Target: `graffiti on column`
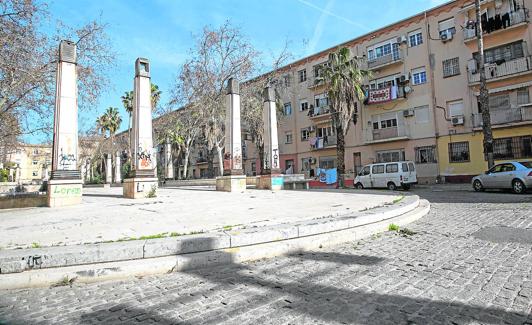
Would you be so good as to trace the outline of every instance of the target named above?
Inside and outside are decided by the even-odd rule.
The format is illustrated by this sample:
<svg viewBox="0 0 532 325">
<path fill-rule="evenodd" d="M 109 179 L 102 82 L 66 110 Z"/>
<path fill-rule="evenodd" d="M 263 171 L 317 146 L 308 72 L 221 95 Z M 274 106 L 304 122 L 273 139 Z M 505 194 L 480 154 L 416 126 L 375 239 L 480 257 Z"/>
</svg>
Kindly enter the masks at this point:
<svg viewBox="0 0 532 325">
<path fill-rule="evenodd" d="M 76 156 L 75 158 L 74 154 L 67 154 L 63 153 L 63 148 L 60 149 L 59 161 L 59 165 L 61 169 L 69 169 L 69 168 L 74 166 L 75 168 L 76 162 Z"/>
<path fill-rule="evenodd" d="M 279 162 L 278 149 L 273 149 L 272 165 L 272 169 L 278 169 L 279 167 Z"/>
<path fill-rule="evenodd" d="M 140 167 L 147 168 L 151 167 L 152 160 L 151 155 L 151 154 L 148 150 L 144 150 L 140 145 L 139 148 L 138 153 L 137 155 L 140 162 Z"/>
<path fill-rule="evenodd" d="M 224 170 L 231 170 L 232 163 L 231 154 L 229 153 L 225 153 L 224 156 L 223 162 Z"/>
</svg>

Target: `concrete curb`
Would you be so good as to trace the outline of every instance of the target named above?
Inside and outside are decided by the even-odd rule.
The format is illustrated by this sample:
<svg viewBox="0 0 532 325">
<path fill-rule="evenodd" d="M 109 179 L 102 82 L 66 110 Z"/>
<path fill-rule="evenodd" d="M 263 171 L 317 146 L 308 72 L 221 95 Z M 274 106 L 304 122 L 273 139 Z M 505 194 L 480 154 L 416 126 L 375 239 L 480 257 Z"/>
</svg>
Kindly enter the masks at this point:
<svg viewBox="0 0 532 325">
<path fill-rule="evenodd" d="M 329 217 L 296 223 L 236 230 L 231 231 L 147 240 L 44 248 L 40 249 L 14 250 L 0 251 L 0 265 L 2 273 L 0 277 L 0 289 L 10 289 L 50 285 L 74 279 L 78 282 L 90 282 L 187 270 L 201 267 L 248 261 L 276 256 L 302 250 L 328 246 L 348 241 L 357 240 L 387 230 L 389 223 L 403 225 L 418 219 L 427 213 L 430 208 L 428 201 L 421 200 L 416 196 L 404 197 L 400 203 L 393 205 L 394 209 L 386 206 L 366 211 L 355 217 Z"/>
</svg>

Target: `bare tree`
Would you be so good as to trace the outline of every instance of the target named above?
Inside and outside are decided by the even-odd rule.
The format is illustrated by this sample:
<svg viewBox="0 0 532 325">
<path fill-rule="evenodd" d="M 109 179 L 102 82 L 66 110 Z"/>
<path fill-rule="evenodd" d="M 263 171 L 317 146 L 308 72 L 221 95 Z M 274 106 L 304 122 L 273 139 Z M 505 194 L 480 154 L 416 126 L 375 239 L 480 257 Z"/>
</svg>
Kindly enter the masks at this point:
<svg viewBox="0 0 532 325">
<path fill-rule="evenodd" d="M 106 72 L 113 62 L 113 58 L 105 31 L 106 26 L 96 21 L 92 21 L 79 28 L 71 28 L 58 21 L 58 30 L 54 32 L 44 32 L 43 20 L 49 16 L 45 6 L 33 0 L 0 0 L 0 43 L 2 47 L 0 54 L 0 120 L 10 122 L 10 127 L 0 129 L 0 138 L 15 137 L 36 132 L 50 132 L 52 128 L 51 118 L 54 106 L 55 90 L 55 76 L 59 40 L 70 39 L 76 42 L 78 50 L 78 104 L 81 109 L 88 109 L 95 106 L 102 91 L 108 87 Z"/>
<path fill-rule="evenodd" d="M 190 58 L 183 65 L 180 70 L 175 84 L 171 103 L 185 105 L 192 102 L 196 108 L 203 125 L 203 134 L 207 143 L 208 151 L 215 149 L 218 155 L 219 167 L 220 172 L 223 171 L 223 165 L 225 109 L 225 97 L 224 88 L 228 79 L 232 77 L 238 80 L 247 80 L 256 69 L 255 61 L 258 53 L 244 36 L 240 29 L 233 27 L 228 21 L 218 28 L 205 27 L 200 35 L 196 37 L 196 43 L 190 51 Z"/>
</svg>

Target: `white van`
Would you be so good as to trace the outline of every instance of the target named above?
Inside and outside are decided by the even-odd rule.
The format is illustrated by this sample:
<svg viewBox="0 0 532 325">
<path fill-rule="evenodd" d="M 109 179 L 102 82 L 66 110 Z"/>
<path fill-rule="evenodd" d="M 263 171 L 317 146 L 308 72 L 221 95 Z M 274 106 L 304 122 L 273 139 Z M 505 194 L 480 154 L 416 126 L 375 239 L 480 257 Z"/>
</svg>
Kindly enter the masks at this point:
<svg viewBox="0 0 532 325">
<path fill-rule="evenodd" d="M 372 164 L 364 166 L 357 176 L 355 178 L 354 183 L 354 187 L 359 189 L 366 188 L 387 188 L 390 190 L 396 190 L 400 185 L 404 190 L 408 190 L 412 184 L 417 184 L 417 177 L 415 165 L 412 161 L 400 161 L 398 162 L 380 163 Z"/>
</svg>

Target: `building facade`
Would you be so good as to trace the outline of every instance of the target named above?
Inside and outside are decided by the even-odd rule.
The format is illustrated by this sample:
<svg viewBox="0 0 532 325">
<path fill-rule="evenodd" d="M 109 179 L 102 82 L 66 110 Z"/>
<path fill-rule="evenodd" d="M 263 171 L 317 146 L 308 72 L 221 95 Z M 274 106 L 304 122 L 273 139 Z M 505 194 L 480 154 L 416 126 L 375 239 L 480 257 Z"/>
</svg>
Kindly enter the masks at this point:
<svg viewBox="0 0 532 325">
<path fill-rule="evenodd" d="M 315 168 L 336 168 L 336 135 L 331 123 L 325 87 L 316 82 L 322 64 L 326 63 L 329 52 L 344 46 L 350 48 L 352 55 L 364 58 L 365 66 L 372 74 L 366 85 L 366 99 L 359 109 L 357 125 L 351 125 L 346 137 L 345 163 L 347 172 L 352 178 L 366 163 L 411 160 L 417 162 L 419 182 L 451 181 L 465 181 L 487 169 L 487 162 L 483 153 L 481 118 L 477 101 L 479 86 L 476 37 L 474 28 L 475 10 L 473 1 L 457 1 L 450 2 L 332 48 L 295 62 L 285 67 L 282 78 L 285 88 L 282 95 L 284 116 L 280 121 L 279 139 L 282 168 L 312 176 Z M 532 5 L 532 0 L 484 0 L 481 5 L 486 63 L 496 162 L 507 160 L 532 158 L 531 140 L 532 134 L 532 107 L 530 96 L 532 81 L 532 31 L 530 27 L 528 10 Z"/>
<path fill-rule="evenodd" d="M 24 183 L 30 183 L 36 181 L 40 182 L 44 179 L 48 179 L 50 175 L 52 155 L 52 146 L 44 144 L 28 144 L 20 143 L 12 150 L 6 154 L 6 162 L 13 164 L 16 171 L 20 175 L 13 175 L 13 180 Z M 47 172 L 47 176 L 43 174 Z"/>
</svg>

